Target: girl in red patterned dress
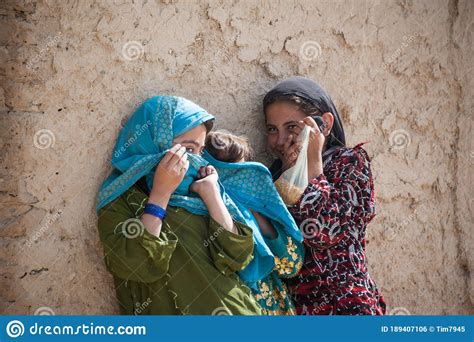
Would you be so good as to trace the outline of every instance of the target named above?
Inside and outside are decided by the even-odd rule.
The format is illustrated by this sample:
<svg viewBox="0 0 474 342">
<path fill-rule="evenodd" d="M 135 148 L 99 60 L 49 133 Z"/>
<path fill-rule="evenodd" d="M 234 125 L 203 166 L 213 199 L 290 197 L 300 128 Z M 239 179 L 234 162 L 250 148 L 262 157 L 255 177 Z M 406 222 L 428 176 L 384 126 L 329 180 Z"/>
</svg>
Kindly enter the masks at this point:
<svg viewBox="0 0 474 342">
<path fill-rule="evenodd" d="M 305 124 L 311 129 L 307 155 L 309 183 L 301 197 L 289 210 L 305 236 L 305 262 L 298 276 L 288 279 L 287 283 L 298 313 L 306 315 L 381 315 L 386 313 L 386 303 L 368 272 L 365 249 L 366 241 L 366 227 L 375 215 L 374 188 L 369 158 L 361 143 L 353 148 L 346 147 L 342 122 L 332 101 L 322 88 L 311 80 L 301 77 L 292 77 L 276 85 L 265 97 L 263 103 L 266 122 L 268 148 L 278 157 L 270 168 L 275 181 L 286 170 L 294 165 L 301 149 L 297 138 Z"/>
</svg>

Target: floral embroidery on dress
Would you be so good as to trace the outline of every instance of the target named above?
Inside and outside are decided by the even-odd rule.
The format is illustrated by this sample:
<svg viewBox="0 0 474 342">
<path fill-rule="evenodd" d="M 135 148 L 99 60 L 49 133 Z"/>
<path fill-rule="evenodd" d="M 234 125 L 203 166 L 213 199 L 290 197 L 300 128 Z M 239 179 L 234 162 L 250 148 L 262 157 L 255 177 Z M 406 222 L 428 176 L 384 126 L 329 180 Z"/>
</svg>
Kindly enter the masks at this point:
<svg viewBox="0 0 474 342">
<path fill-rule="evenodd" d="M 264 281 L 259 281 L 258 286 L 260 293 L 256 294 L 255 297 L 263 307 L 263 315 L 295 315 L 296 311 L 290 298 L 285 284 L 283 283 L 273 273 Z"/>
<path fill-rule="evenodd" d="M 268 276 L 257 283 L 259 289 L 255 292 L 255 297 L 263 309 L 263 315 L 295 315 L 296 311 L 293 303 L 291 299 L 287 288 L 280 278 L 288 278 L 296 276 L 303 264 L 303 246 L 295 243 L 291 237 L 285 236 L 278 240 L 273 240 L 272 244 L 275 255 L 275 266 L 273 272 Z"/>
<path fill-rule="evenodd" d="M 293 242 L 292 238 L 288 236 L 288 242 L 287 249 L 289 257 L 285 257 L 281 258 L 277 256 L 275 258 L 275 269 L 279 275 L 287 278 L 294 276 L 298 273 L 301 268 L 303 263 L 303 259 L 296 254 L 297 246 Z"/>
</svg>

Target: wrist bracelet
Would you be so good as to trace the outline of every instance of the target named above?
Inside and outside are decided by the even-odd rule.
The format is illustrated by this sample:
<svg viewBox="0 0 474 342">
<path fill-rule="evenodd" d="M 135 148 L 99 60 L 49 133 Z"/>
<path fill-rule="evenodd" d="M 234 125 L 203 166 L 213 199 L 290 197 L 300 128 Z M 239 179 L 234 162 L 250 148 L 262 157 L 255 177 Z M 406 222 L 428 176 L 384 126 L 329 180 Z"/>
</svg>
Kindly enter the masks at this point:
<svg viewBox="0 0 474 342">
<path fill-rule="evenodd" d="M 161 207 L 158 205 L 150 203 L 149 203 L 145 206 L 144 213 L 149 214 L 156 217 L 161 219 L 162 221 L 166 215 L 166 210 Z"/>
</svg>

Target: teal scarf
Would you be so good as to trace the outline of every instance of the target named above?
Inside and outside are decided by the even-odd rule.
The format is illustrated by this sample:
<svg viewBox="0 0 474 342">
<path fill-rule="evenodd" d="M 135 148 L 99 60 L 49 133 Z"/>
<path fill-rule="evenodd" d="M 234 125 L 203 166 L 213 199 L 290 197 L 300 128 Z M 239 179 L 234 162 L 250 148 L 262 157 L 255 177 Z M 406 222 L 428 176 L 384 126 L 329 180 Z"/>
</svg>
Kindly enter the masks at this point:
<svg viewBox="0 0 474 342">
<path fill-rule="evenodd" d="M 251 288 L 256 288 L 256 282 L 269 274 L 274 269 L 274 256 L 266 244 L 255 219 L 249 209 L 256 211 L 270 218 L 273 224 L 278 225 L 297 241 L 302 241 L 302 236 L 295 223 L 274 187 L 270 173 L 266 167 L 258 163 L 224 163 L 216 160 L 206 152 L 203 158 L 198 155 L 188 154 L 190 166 L 183 180 L 170 199 L 169 205 L 183 208 L 194 214 L 201 215 L 209 215 L 206 207 L 200 197 L 189 191 L 189 187 L 196 178 L 198 170 L 203 166 L 210 164 L 216 167 L 219 175 L 219 184 L 222 198 L 233 219 L 246 225 L 253 229 L 254 241 L 254 259 L 239 275 Z M 113 171 L 103 184 L 98 195 L 97 210 L 102 208 L 122 194 L 145 175 L 150 190 L 152 188 L 154 175 L 157 165 L 172 146 L 173 139 L 207 121 L 214 120 L 214 117 L 192 102 L 183 98 L 168 96 L 156 96 L 145 101 L 132 116 L 121 131 L 114 149 L 112 161 Z"/>
</svg>

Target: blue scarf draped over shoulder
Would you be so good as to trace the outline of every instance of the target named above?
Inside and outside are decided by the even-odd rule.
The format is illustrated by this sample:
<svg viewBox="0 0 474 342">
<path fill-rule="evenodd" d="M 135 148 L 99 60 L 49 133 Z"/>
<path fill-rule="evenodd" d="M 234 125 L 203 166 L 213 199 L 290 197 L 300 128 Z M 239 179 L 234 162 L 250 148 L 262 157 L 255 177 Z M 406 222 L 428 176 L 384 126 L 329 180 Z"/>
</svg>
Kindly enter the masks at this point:
<svg viewBox="0 0 474 342">
<path fill-rule="evenodd" d="M 196 215 L 210 215 L 202 199 L 189 191 L 189 187 L 196 178 L 199 168 L 210 164 L 216 168 L 219 176 L 219 185 L 222 198 L 233 219 L 252 228 L 254 241 L 254 257 L 251 263 L 238 274 L 249 286 L 255 289 L 257 281 L 266 277 L 274 268 L 274 256 L 266 244 L 255 219 L 250 210 L 256 211 L 267 217 L 276 225 L 297 241 L 301 242 L 303 238 L 294 221 L 273 185 L 271 174 L 265 166 L 256 162 L 236 163 L 227 163 L 216 160 L 206 151 L 203 157 L 188 153 L 189 168 L 183 180 L 170 198 L 169 205 L 183 208 Z M 153 178 L 157 165 L 172 146 L 174 138 L 214 118 L 211 114 L 192 102 L 183 98 L 171 96 L 155 96 L 147 100 L 135 111 L 121 131 L 114 148 L 111 163 L 113 168 L 112 172 L 102 185 L 99 192 L 96 209 L 99 210 L 123 194 L 141 178 L 145 176 L 150 190 L 153 185 Z"/>
</svg>

